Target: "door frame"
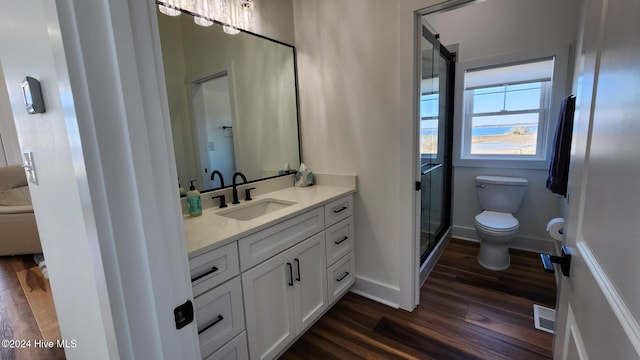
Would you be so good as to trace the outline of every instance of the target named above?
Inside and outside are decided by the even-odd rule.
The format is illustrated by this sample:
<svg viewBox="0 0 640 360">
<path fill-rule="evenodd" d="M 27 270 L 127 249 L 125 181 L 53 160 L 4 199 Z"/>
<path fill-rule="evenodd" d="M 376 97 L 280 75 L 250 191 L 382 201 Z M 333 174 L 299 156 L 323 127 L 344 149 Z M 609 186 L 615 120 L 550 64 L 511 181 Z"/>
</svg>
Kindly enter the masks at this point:
<svg viewBox="0 0 640 360">
<path fill-rule="evenodd" d="M 55 28 L 49 32 L 56 57 L 56 66 L 67 68 L 69 81 L 58 85 L 64 103 L 65 118 L 68 129 L 79 132 L 79 137 L 70 139 L 75 173 L 87 192 L 80 194 L 94 223 L 87 223 L 88 230 L 95 230 L 95 238 L 86 239 L 95 245 L 93 257 L 102 261 L 96 263 L 97 269 L 87 272 L 86 276 L 92 277 L 108 307 L 103 314 L 105 331 L 110 335 L 107 340 L 121 358 L 194 359 L 200 355 L 195 321 L 181 329 L 176 329 L 174 309 L 193 298 L 180 202 L 175 190 L 178 185 L 155 2 L 131 0 L 89 2 L 41 1 L 59 17 L 59 33 Z M 99 104 L 112 104 L 112 111 L 95 111 Z M 132 190 L 127 192 L 136 196 L 113 196 L 124 187 Z M 134 219 L 123 216 L 123 209 L 131 210 L 124 214 L 135 214 Z M 63 336 L 70 336 L 66 329 L 61 327 Z M 108 354 L 95 354 L 102 358 Z M 96 36 L 104 41 L 95 41 Z"/>
<path fill-rule="evenodd" d="M 198 132 L 198 124 L 194 104 L 194 97 L 196 93 L 196 88 L 200 86 L 206 81 L 213 80 L 226 76 L 228 86 L 230 111 L 232 126 L 236 128 L 237 110 L 235 100 L 234 64 L 230 60 L 222 70 L 199 75 L 192 77 L 188 80 L 188 86 L 189 116 L 191 124 L 190 128 L 193 148 L 192 149 L 196 158 L 197 174 L 201 189 L 209 190 L 211 188 L 203 186 L 208 179 L 205 179 L 202 170 L 202 160 L 200 150 L 200 144 Z M 238 170 L 238 163 L 235 155 L 239 150 L 234 140 L 233 144 L 234 156 L 234 167 Z"/>
<path fill-rule="evenodd" d="M 463 5 L 474 0 L 455 0 L 448 3 L 435 4 L 418 10 L 413 10 L 414 23 L 413 44 L 414 48 L 413 53 L 414 60 L 413 75 L 413 92 L 412 96 L 413 104 L 412 127 L 413 131 L 412 164 L 413 168 L 412 177 L 416 183 L 421 182 L 421 153 L 419 148 L 420 124 L 420 89 L 421 67 L 421 41 L 425 29 L 440 46 L 444 53 L 453 61 L 454 65 L 449 71 L 453 83 L 447 95 L 453 99 L 455 92 L 455 65 L 457 57 L 455 52 L 452 52 L 440 43 L 438 38 L 432 34 L 423 24 L 423 16 L 434 13 L 452 9 Z M 444 171 L 449 179 L 448 189 L 449 197 L 447 209 L 448 214 L 448 220 L 437 244 L 426 258 L 423 258 L 420 250 L 421 212 L 421 191 L 414 191 L 412 197 L 414 213 L 412 219 L 412 252 L 414 261 L 412 299 L 414 307 L 420 304 L 420 289 L 432 269 L 447 245 L 450 239 L 452 223 L 452 195 L 453 172 L 452 158 L 449 158 L 449 164 Z M 446 137 L 447 141 L 446 149 L 452 157 L 453 135 L 453 122 Z M 447 111 L 453 115 L 454 104 L 452 100 Z"/>
</svg>

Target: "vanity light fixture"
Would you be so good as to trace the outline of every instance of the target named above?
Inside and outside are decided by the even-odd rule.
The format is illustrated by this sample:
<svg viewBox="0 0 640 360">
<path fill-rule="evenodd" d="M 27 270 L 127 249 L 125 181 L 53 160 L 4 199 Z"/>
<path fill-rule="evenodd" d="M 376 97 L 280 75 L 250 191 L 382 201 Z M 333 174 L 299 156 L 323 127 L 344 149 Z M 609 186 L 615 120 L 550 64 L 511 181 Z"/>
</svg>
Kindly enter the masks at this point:
<svg viewBox="0 0 640 360">
<path fill-rule="evenodd" d="M 238 6 L 236 7 L 237 15 L 237 27 L 248 30 L 253 28 L 255 20 L 254 17 L 254 12 L 255 4 L 254 0 L 238 0 Z"/>
<path fill-rule="evenodd" d="M 193 14 L 195 24 L 205 27 L 213 25 L 214 21 L 222 23 L 224 32 L 228 34 L 238 34 L 241 29 L 252 31 L 254 26 L 255 20 L 254 14 L 255 8 L 255 0 L 164 0 L 156 1 L 159 11 L 164 14 L 170 16 L 178 16 L 183 10 Z"/>
</svg>

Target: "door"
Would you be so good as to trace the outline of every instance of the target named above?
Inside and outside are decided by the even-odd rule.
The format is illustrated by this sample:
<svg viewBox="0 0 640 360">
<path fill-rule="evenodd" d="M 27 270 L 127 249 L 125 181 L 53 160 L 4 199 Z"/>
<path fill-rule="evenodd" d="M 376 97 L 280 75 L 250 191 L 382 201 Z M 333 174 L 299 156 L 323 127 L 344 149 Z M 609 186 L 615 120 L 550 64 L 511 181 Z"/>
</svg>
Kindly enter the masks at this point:
<svg viewBox="0 0 640 360">
<path fill-rule="evenodd" d="M 637 120 L 640 112 L 640 48 L 637 38 L 640 28 L 637 17 L 640 12 L 640 3 L 599 0 L 584 1 L 582 28 L 581 51 L 577 53 L 580 73 L 576 105 L 576 121 L 570 183 L 568 216 L 565 229 L 565 243 L 573 249 L 570 277 L 563 277 L 560 288 L 554 358 L 560 359 L 640 359 L 640 281 L 638 275 L 640 271 L 640 223 L 638 219 L 640 204 L 640 192 L 637 187 L 640 173 L 640 124 Z"/>
<path fill-rule="evenodd" d="M 313 323 L 328 307 L 328 303 L 325 238 L 325 231 L 319 233 L 290 249 L 294 270 L 295 288 L 294 286 L 296 329 L 297 333 L 300 333 Z"/>
<path fill-rule="evenodd" d="M 243 274 L 242 278 L 246 320 L 250 357 L 256 359 L 274 358 L 296 335 L 295 329 L 293 288 L 294 284 L 293 271 L 293 265 L 290 261 L 288 252 L 284 252 L 259 265 Z"/>
<path fill-rule="evenodd" d="M 453 118 L 453 93 L 454 55 L 441 45 L 437 37 L 423 24 L 422 31 L 420 58 L 421 69 L 420 88 L 419 150 L 420 174 L 420 229 L 419 233 L 420 251 L 420 263 L 425 262 L 433 249 L 450 226 L 452 130 Z"/>
<path fill-rule="evenodd" d="M 209 189 L 220 187 L 219 179 L 211 182 L 211 172 L 215 170 L 220 171 L 229 184 L 235 169 L 235 159 L 233 139 L 233 124 L 231 106 L 231 93 L 229 89 L 229 76 L 226 71 L 212 76 L 198 80 L 193 83 L 192 97 L 193 115 L 196 144 L 196 150 L 199 160 L 199 189 Z"/>
</svg>

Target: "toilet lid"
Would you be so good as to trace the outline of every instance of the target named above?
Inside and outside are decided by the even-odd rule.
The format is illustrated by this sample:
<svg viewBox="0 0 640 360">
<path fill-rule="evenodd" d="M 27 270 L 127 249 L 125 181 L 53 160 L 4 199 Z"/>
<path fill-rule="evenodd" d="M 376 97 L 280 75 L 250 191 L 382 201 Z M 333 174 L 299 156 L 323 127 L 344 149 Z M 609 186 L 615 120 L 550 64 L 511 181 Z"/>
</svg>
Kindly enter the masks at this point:
<svg viewBox="0 0 640 360">
<path fill-rule="evenodd" d="M 491 231 L 511 231 L 518 228 L 519 224 L 518 220 L 510 213 L 505 213 L 488 211 L 484 211 L 475 217 L 475 221 L 477 225 Z"/>
</svg>

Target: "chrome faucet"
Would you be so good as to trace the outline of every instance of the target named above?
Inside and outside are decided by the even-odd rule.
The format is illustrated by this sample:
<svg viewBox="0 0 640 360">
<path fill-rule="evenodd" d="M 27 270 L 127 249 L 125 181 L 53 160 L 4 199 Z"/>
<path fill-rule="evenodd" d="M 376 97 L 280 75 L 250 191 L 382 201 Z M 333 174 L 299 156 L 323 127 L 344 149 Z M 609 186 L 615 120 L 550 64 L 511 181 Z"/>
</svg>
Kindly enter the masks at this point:
<svg viewBox="0 0 640 360">
<path fill-rule="evenodd" d="M 240 172 L 237 172 L 233 174 L 232 183 L 233 187 L 232 192 L 232 197 L 233 199 L 232 204 L 239 204 L 239 202 L 237 190 L 237 185 L 236 180 L 237 176 L 241 177 L 244 183 L 247 183 L 247 180 L 244 174 Z"/>
<path fill-rule="evenodd" d="M 224 179 L 222 174 L 220 171 L 216 170 L 215 170 L 211 173 L 211 177 L 210 179 L 213 183 L 216 174 L 219 176 L 220 180 L 220 187 L 223 188 L 225 187 L 224 183 Z"/>
</svg>

